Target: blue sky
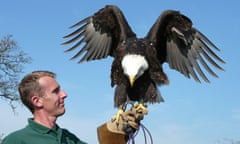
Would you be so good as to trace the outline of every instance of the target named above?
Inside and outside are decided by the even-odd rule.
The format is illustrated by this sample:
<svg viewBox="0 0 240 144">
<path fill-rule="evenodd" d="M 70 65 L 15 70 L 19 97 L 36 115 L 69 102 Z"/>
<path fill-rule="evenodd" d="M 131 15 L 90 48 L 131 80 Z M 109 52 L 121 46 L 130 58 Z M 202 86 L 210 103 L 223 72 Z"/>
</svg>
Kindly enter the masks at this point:
<svg viewBox="0 0 240 144">
<path fill-rule="evenodd" d="M 240 2 L 231 0 L 227 1 L 208 0 L 196 1 L 188 1 L 170 0 L 166 1 L 152 0 L 145 1 L 127 0 L 118 1 L 104 0 L 87 1 L 83 2 L 79 0 L 60 1 L 54 0 L 43 0 L 39 1 L 25 0 L 18 1 L 8 0 L 2 0 L 0 11 L 0 38 L 11 33 L 21 48 L 33 58 L 33 62 L 25 67 L 25 71 L 24 75 L 34 70 L 50 70 L 56 72 L 58 76 L 57 78 L 62 87 L 68 94 L 66 101 L 67 112 L 57 121 L 61 126 L 65 127 L 74 132 L 77 136 L 91 144 L 97 143 L 96 127 L 108 120 L 115 114 L 117 110 L 113 108 L 113 97 L 114 89 L 110 87 L 110 69 L 112 58 L 108 58 L 103 60 L 79 64 L 75 61 L 69 60 L 73 53 L 63 53 L 68 47 L 60 45 L 64 41 L 62 37 L 72 31 L 68 27 L 82 19 L 94 13 L 107 4 L 111 4 L 118 5 L 122 10 L 132 28 L 139 37 L 143 37 L 148 31 L 157 18 L 164 10 L 169 9 L 179 10 L 193 21 L 194 26 L 207 36 L 210 40 L 218 46 L 221 51 L 216 53 L 228 63 L 223 66 L 226 72 L 216 71 L 220 78 L 214 78 L 209 76 L 211 83 L 197 83 L 192 79 L 188 79 L 179 73 L 169 68 L 168 65 L 164 65 L 164 69 L 170 80 L 170 85 L 161 87 L 160 88 L 161 93 L 165 100 L 163 104 L 149 105 L 149 113 L 142 122 L 151 132 L 153 137 L 154 143 L 179 144 L 210 144 L 221 143 L 229 139 L 240 140 L 240 108 L 239 75 L 240 71 L 238 62 L 240 61 L 239 37 L 240 29 L 239 8 Z M 0 124 L 0 133 L 7 134 L 26 125 L 26 119 L 32 115 L 22 105 L 18 104 L 17 114 L 13 114 L 9 106 L 6 101 L 0 100 L 1 119 Z M 143 143 L 141 132 L 137 137 L 137 143 Z"/>
</svg>

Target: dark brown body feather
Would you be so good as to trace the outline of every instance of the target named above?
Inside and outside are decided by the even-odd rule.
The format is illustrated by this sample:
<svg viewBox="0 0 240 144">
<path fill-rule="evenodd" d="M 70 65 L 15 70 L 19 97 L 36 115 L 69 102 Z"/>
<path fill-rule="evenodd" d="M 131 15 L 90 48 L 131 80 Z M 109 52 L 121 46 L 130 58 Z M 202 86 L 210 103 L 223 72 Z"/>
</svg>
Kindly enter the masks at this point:
<svg viewBox="0 0 240 144">
<path fill-rule="evenodd" d="M 147 39 L 142 39 L 132 38 L 124 44 L 122 45 L 124 48 L 123 54 L 119 55 L 116 56 L 112 64 L 111 75 L 112 86 L 117 85 L 114 98 L 115 106 L 117 107 L 126 102 L 128 97 L 130 101 L 137 101 L 154 103 L 163 101 L 157 88 L 158 85 L 162 84 L 166 84 L 168 83 L 168 79 L 166 75 L 162 70 L 162 66 L 157 58 L 157 53 L 155 49 Z M 143 56 L 146 57 L 150 68 L 140 77 L 138 79 L 137 78 L 132 88 L 130 85 L 128 77 L 123 73 L 123 70 L 121 64 L 122 59 L 125 54 L 138 54 Z"/>
<path fill-rule="evenodd" d="M 112 86 L 116 85 L 114 100 L 114 105 L 118 107 L 125 103 L 128 100 L 155 103 L 163 100 L 158 98 L 159 94 L 157 86 L 159 85 L 168 83 L 168 79 L 162 68 L 162 63 L 168 63 L 171 68 L 178 71 L 190 79 L 191 75 L 196 81 L 200 82 L 198 76 L 202 77 L 204 81 L 209 82 L 208 79 L 202 71 L 199 63 L 213 76 L 217 77 L 213 70 L 212 71 L 206 62 L 207 61 L 213 66 L 221 70 L 224 70 L 216 63 L 219 62 L 224 63 L 224 61 L 215 54 L 212 49 L 219 50 L 212 42 L 199 31 L 193 27 L 190 19 L 176 11 L 172 10 L 168 10 L 162 13 L 144 38 L 139 39 L 131 29 L 126 20 L 123 14 L 119 8 L 115 6 L 107 6 L 100 10 L 92 16 L 86 18 L 71 27 L 72 28 L 79 27 L 75 31 L 64 37 L 71 39 L 63 44 L 68 44 L 76 42 L 67 52 L 82 46 L 80 50 L 72 59 L 74 59 L 82 55 L 84 55 L 79 62 L 87 61 L 105 58 L 108 56 L 114 57 L 111 70 L 111 84 Z M 121 65 L 121 61 L 126 54 L 136 54 L 144 56 L 148 63 L 149 67 L 142 76 L 137 79 L 132 87 L 130 85 L 127 76 L 123 73 L 123 69 Z"/>
</svg>

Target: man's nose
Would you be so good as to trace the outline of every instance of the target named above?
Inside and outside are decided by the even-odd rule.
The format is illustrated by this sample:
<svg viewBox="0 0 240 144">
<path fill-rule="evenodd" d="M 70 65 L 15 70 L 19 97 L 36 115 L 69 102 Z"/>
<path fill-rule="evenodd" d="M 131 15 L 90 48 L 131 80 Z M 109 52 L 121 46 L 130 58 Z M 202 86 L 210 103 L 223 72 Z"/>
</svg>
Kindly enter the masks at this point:
<svg viewBox="0 0 240 144">
<path fill-rule="evenodd" d="M 67 97 L 67 93 L 63 90 L 61 90 L 61 94 L 63 98 L 66 98 Z"/>
</svg>

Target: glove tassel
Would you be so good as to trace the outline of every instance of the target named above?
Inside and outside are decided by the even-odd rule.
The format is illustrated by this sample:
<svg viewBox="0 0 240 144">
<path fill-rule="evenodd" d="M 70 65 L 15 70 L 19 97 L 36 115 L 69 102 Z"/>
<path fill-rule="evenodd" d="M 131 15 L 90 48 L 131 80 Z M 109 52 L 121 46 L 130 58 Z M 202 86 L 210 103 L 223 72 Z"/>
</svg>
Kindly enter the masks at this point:
<svg viewBox="0 0 240 144">
<path fill-rule="evenodd" d="M 129 139 L 127 144 L 135 144 L 135 138 L 139 132 L 140 130 L 141 129 L 142 129 L 144 137 L 145 144 L 148 144 L 147 137 L 148 135 L 150 139 L 150 144 L 153 144 L 153 139 L 151 133 L 144 125 L 140 123 L 139 129 L 134 132 L 131 132 L 129 135 Z"/>
</svg>

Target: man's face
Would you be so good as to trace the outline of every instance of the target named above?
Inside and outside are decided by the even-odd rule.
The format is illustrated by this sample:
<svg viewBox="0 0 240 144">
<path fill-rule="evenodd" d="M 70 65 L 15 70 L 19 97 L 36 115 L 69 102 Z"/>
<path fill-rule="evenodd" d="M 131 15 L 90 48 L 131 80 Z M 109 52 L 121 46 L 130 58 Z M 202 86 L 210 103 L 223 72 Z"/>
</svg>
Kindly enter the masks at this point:
<svg viewBox="0 0 240 144">
<path fill-rule="evenodd" d="M 42 107 L 44 111 L 45 111 L 47 115 L 52 116 L 58 117 L 59 116 L 64 114 L 65 113 L 64 100 L 67 96 L 67 94 L 61 89 L 59 85 L 55 79 L 47 76 L 46 76 L 39 79 L 39 83 L 42 88 L 43 92 L 44 90 L 44 95 L 41 97 Z"/>
</svg>

